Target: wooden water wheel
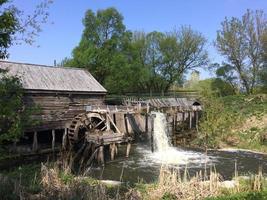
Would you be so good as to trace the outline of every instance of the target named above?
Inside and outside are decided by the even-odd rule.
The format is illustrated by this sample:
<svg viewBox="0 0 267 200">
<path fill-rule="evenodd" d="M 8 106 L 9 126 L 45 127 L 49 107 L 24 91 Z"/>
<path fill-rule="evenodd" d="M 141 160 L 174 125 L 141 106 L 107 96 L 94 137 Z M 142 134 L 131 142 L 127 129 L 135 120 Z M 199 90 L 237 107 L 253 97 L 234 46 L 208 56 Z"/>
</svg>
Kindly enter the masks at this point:
<svg viewBox="0 0 267 200">
<path fill-rule="evenodd" d="M 103 151 L 103 147 L 101 150 L 101 146 L 88 140 L 89 135 L 91 136 L 98 135 L 107 130 L 107 125 L 106 118 L 105 114 L 94 112 L 83 113 L 78 115 L 74 117 L 69 126 L 68 134 L 68 138 L 70 146 L 71 154 L 70 164 L 71 168 L 75 171 L 80 171 L 91 163 L 96 158 L 100 151 Z M 100 153 L 103 154 L 103 152 Z"/>
<path fill-rule="evenodd" d="M 113 160 L 115 155 L 118 153 L 118 144 L 127 143 L 126 154 L 127 158 L 129 154 L 132 139 L 130 135 L 121 132 L 116 125 L 111 116 L 109 112 L 104 112 L 90 111 L 92 112 L 83 113 L 76 116 L 71 122 L 69 126 L 68 135 L 70 155 L 70 164 L 72 169 L 80 171 L 82 170 L 86 170 L 91 163 L 95 160 L 100 164 L 104 165 L 105 159 L 105 150 L 110 153 L 110 159 Z"/>
<path fill-rule="evenodd" d="M 105 116 L 103 114 L 92 112 L 88 112 L 90 113 L 83 113 L 76 116 L 71 122 L 69 128 L 68 135 L 69 141 L 71 145 L 74 145 L 79 143 L 85 139 L 87 134 L 94 134 L 101 131 L 105 131 L 107 127 Z"/>
</svg>

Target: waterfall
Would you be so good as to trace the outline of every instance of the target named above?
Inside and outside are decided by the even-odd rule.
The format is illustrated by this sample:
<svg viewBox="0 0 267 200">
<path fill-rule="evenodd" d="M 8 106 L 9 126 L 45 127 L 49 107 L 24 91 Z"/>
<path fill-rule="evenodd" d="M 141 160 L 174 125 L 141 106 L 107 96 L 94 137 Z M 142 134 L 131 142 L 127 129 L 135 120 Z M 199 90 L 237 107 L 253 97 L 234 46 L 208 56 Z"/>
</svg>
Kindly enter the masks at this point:
<svg viewBox="0 0 267 200">
<path fill-rule="evenodd" d="M 171 146 L 169 139 L 167 135 L 167 122 L 166 118 L 164 114 L 159 112 L 154 112 L 152 113 L 156 116 L 154 119 L 154 144 L 156 148 L 156 151 L 160 151 L 159 152 L 168 150 Z"/>
<path fill-rule="evenodd" d="M 153 112 L 151 113 L 155 115 L 154 122 L 154 135 L 153 133 L 154 140 L 155 152 L 151 154 L 151 159 L 152 157 L 153 161 L 157 161 L 163 164 L 168 164 L 181 165 L 189 163 L 205 163 L 210 160 L 207 156 L 201 153 L 194 152 L 187 150 L 183 150 L 172 146 L 170 142 L 168 137 L 167 124 L 166 116 L 162 113 L 158 112 Z"/>
</svg>

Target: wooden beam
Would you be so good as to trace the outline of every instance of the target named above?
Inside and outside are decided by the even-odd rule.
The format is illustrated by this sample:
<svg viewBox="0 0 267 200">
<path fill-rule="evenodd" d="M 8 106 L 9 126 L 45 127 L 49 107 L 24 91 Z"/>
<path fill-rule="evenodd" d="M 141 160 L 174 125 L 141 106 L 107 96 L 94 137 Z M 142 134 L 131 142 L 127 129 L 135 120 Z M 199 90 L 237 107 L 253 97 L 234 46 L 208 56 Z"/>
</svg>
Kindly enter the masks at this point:
<svg viewBox="0 0 267 200">
<path fill-rule="evenodd" d="M 189 115 L 189 129 L 193 128 L 192 127 L 192 112 L 190 110 Z"/>
<path fill-rule="evenodd" d="M 196 111 L 196 129 L 198 133 L 198 120 L 199 116 L 198 118 L 198 112 L 200 111 Z"/>
<path fill-rule="evenodd" d="M 119 154 L 118 153 L 118 147 L 116 143 L 115 143 L 114 147 L 115 151 L 115 155 Z"/>
<path fill-rule="evenodd" d="M 106 130 L 109 131 L 110 129 L 110 120 L 112 120 L 110 116 L 109 117 L 109 113 L 106 113 L 106 126 L 107 126 Z"/>
<path fill-rule="evenodd" d="M 151 118 L 151 151 L 154 152 L 154 119 L 155 115 L 152 115 Z"/>
<path fill-rule="evenodd" d="M 118 128 L 113 121 L 109 115 L 107 115 L 110 121 L 115 128 L 118 133 L 122 134 Z"/>
<path fill-rule="evenodd" d="M 145 117 L 145 132 L 148 133 L 148 114 L 146 112 Z"/>
<path fill-rule="evenodd" d="M 124 120 L 125 125 L 126 133 L 129 134 L 128 123 L 128 119 L 127 115 L 125 115 Z"/>
<path fill-rule="evenodd" d="M 104 147 L 102 144 L 99 148 L 98 156 L 98 160 L 101 165 L 104 166 Z"/>
<path fill-rule="evenodd" d="M 116 146 L 115 148 L 116 144 L 115 143 L 111 143 L 113 144 L 110 144 L 111 156 L 111 160 L 114 160 L 115 154 L 115 150 Z"/>
<path fill-rule="evenodd" d="M 126 158 L 130 157 L 129 156 L 130 151 L 131 147 L 131 143 L 129 142 L 127 143 L 126 154 Z"/>
<path fill-rule="evenodd" d="M 64 132 L 62 139 L 62 148 L 64 151 L 67 147 L 67 133 L 68 129 L 66 128 L 65 127 Z"/>
</svg>

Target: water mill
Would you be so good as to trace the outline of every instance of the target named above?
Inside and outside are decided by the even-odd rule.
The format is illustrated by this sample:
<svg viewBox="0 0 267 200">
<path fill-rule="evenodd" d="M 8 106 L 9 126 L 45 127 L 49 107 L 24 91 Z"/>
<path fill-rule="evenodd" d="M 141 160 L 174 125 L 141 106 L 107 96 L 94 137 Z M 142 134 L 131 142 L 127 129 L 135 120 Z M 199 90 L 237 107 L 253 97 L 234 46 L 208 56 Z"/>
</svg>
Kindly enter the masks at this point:
<svg viewBox="0 0 267 200">
<path fill-rule="evenodd" d="M 40 0 L 36 1 L 0 0 L 0 200 L 168 200 L 267 200 L 267 14 L 267 5 L 264 0 L 252 1 L 247 0 L 193 1 L 71 1 Z"/>
</svg>

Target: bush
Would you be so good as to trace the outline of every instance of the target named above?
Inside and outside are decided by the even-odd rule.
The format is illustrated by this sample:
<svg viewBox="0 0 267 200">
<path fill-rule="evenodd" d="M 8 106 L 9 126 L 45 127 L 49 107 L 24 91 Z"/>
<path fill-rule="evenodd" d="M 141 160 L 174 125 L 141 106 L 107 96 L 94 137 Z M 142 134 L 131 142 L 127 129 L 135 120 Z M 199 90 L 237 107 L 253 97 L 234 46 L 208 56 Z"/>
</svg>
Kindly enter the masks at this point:
<svg viewBox="0 0 267 200">
<path fill-rule="evenodd" d="M 38 122 L 30 118 L 31 115 L 38 110 L 36 106 L 30 107 L 25 107 L 23 103 L 23 89 L 19 77 L 13 76 L 9 76 L 6 71 L 1 70 L 0 73 L 0 143 L 4 141 L 12 141 L 20 138 L 26 127 L 33 124 Z"/>
<path fill-rule="evenodd" d="M 202 102 L 204 106 L 201 121 L 200 119 L 199 130 L 199 136 L 196 141 L 197 143 L 201 144 L 205 144 L 206 147 L 211 147 L 215 148 L 219 146 L 219 142 L 224 140 L 226 139 L 231 128 L 235 122 L 238 118 L 238 115 L 233 112 L 225 110 L 223 99 L 218 97 L 212 96 L 207 96 L 202 99 Z"/>
<path fill-rule="evenodd" d="M 233 95 L 236 93 L 233 87 L 228 83 L 219 78 L 211 78 L 209 79 L 201 80 L 194 85 L 193 84 L 192 89 L 199 91 L 202 93 L 214 94 L 220 96 L 224 96 Z"/>
</svg>

